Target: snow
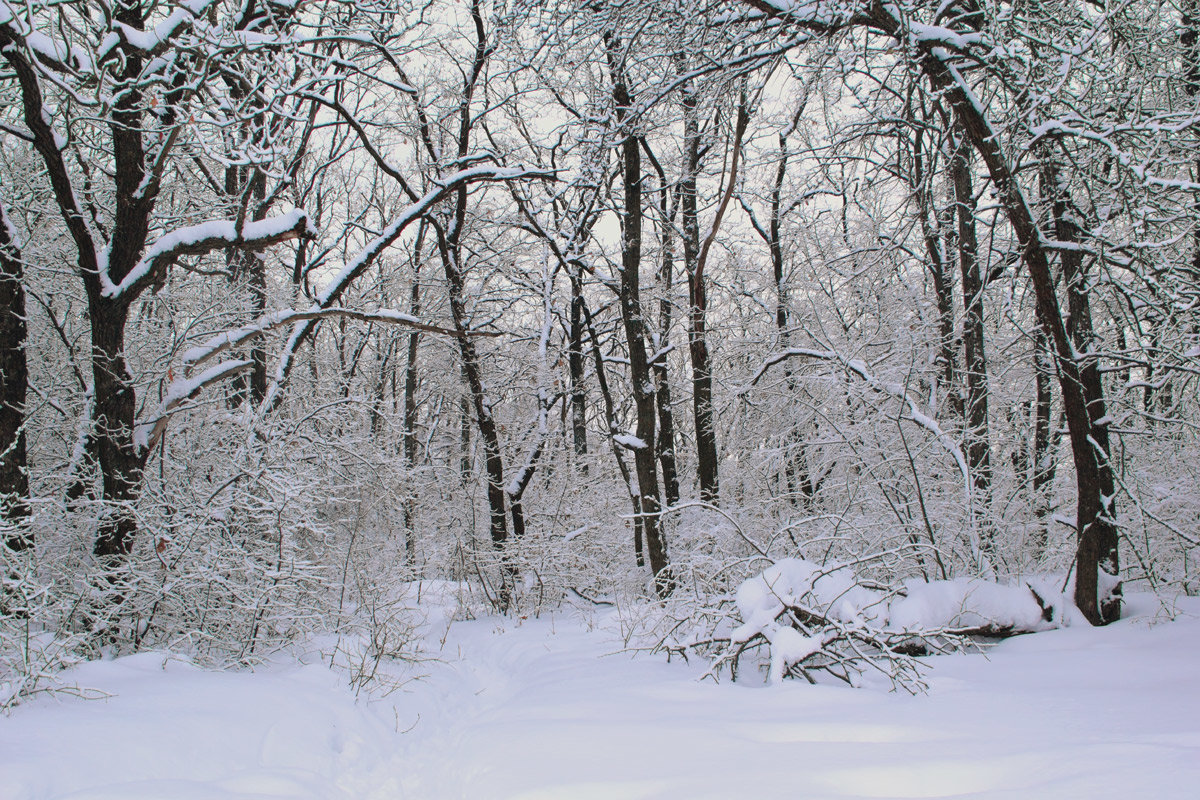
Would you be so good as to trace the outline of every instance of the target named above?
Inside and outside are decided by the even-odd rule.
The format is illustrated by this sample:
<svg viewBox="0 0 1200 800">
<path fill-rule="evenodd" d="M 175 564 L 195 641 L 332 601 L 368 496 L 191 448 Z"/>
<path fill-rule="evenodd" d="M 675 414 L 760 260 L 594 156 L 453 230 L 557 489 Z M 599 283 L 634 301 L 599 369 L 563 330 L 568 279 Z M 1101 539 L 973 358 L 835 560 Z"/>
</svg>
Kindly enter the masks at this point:
<svg viewBox="0 0 1200 800">
<path fill-rule="evenodd" d="M 136 447 L 143 449 L 149 445 L 155 429 L 176 407 L 208 385 L 252 366 L 252 362 L 244 359 L 234 359 L 216 364 L 195 375 L 177 379 L 168 385 L 167 389 L 155 413 L 148 420 L 137 423 L 134 433 L 134 442 Z"/>
<path fill-rule="evenodd" d="M 189 0 L 189 2 L 179 3 L 177 8 L 151 30 L 141 31 L 118 21 L 113 24 L 113 33 L 106 36 L 101 45 L 98 60 L 104 60 L 112 50 L 122 41 L 146 53 L 150 53 L 167 42 L 190 23 L 204 15 L 213 0 Z"/>
<path fill-rule="evenodd" d="M 798 663 L 821 649 L 823 643 L 819 637 L 804 636 L 792 627 L 779 627 L 769 638 L 771 646 L 771 660 L 768 679 L 773 684 L 779 684 L 783 680 L 788 667 Z"/>
<path fill-rule="evenodd" d="M 1200 781 L 1200 694 L 1194 676 L 1200 653 L 1200 602 L 1183 597 L 1178 620 L 1167 623 L 1157 600 L 1136 597 L 1129 618 L 1101 630 L 1082 625 L 1014 638 L 981 653 L 927 658 L 930 694 L 916 697 L 792 681 L 764 692 L 756 675 L 741 684 L 699 682 L 704 665 L 624 653 L 618 612 L 566 609 L 530 620 L 489 618 L 451 624 L 434 612 L 427 626 L 431 660 L 411 668 L 420 677 L 387 696 L 358 697 L 325 664 L 283 661 L 255 672 L 210 672 L 154 653 L 83 665 L 68 677 L 111 694 L 105 701 L 47 697 L 28 702 L 0 721 L 0 796 L 8 800 L 141 800 L 246 800 L 267 797 L 355 800 L 470 798 L 707 798 L 781 796 L 820 800 L 839 798 L 1143 798 L 1191 800 Z"/>
<path fill-rule="evenodd" d="M 322 308 L 314 304 L 306 310 L 283 309 L 265 314 L 245 325 L 213 335 L 201 343 L 185 350 L 180 357 L 185 366 L 197 365 L 224 351 L 237 346 L 261 334 L 298 320 L 310 321 L 322 317 L 344 316 L 367 320 L 401 324 L 422 325 L 421 321 L 412 315 L 386 308 L 360 309 L 337 307 Z"/>
<path fill-rule="evenodd" d="M 743 582 L 736 593 L 736 602 L 744 624 L 734 631 L 731 638 L 736 642 L 745 641 L 759 633 L 764 633 L 770 640 L 776 633 L 775 618 L 788 606 L 803 606 L 814 609 L 842 622 L 876 621 L 886 606 L 881 604 L 882 597 L 877 593 L 856 585 L 853 570 L 843 565 L 821 566 L 803 559 L 789 558 L 780 560 L 759 574 Z"/>
<path fill-rule="evenodd" d="M 910 34 L 910 39 L 914 44 L 919 43 L 936 42 L 948 45 L 960 50 L 967 50 L 971 45 L 983 43 L 983 36 L 977 32 L 959 33 L 947 27 L 919 23 L 915 21 L 908 21 L 908 27 Z"/>
<path fill-rule="evenodd" d="M 1087 624 L 1073 617 L 1063 618 L 1061 591 L 1053 592 L 1045 587 L 1038 588 L 1038 595 L 1048 602 L 1054 597 L 1056 612 L 1049 621 L 1043 618 L 1043 610 L 1027 585 L 1012 586 L 971 578 L 959 578 L 951 580 L 926 582 L 914 579 L 905 583 L 906 596 L 894 600 L 889 606 L 889 627 L 905 630 L 948 628 L 1007 627 L 1022 630 L 1046 630 L 1072 621 Z"/>
<path fill-rule="evenodd" d="M 823 566 L 797 557 L 781 560 L 740 584 L 735 600 L 743 624 L 732 633 L 733 642 L 746 641 L 761 632 L 774 644 L 777 617 L 788 607 L 797 606 L 810 609 L 839 622 L 895 631 L 934 631 L 947 628 L 1011 628 L 1023 631 L 1042 631 L 1084 622 L 1051 579 L 1041 578 L 1012 586 L 974 578 L 927 581 L 912 579 L 904 583 L 903 591 L 893 598 L 859 585 L 851 567 L 837 564 Z"/>
<path fill-rule="evenodd" d="M 213 249 L 222 246 L 269 240 L 278 237 L 303 225 L 309 234 L 315 234 L 310 218 L 302 208 L 294 210 L 265 220 L 246 222 L 239 228 L 237 222 L 229 220 L 212 220 L 178 229 L 164 234 L 146 249 L 142 257 L 119 284 L 113 284 L 105 271 L 101 276 L 104 287 L 103 294 L 107 297 L 117 297 L 141 280 L 154 268 L 157 260 L 191 247 L 202 246 Z"/>
<path fill-rule="evenodd" d="M 60 62 L 80 72 L 90 72 L 94 68 L 89 54 L 85 49 L 68 44 L 36 31 L 32 31 L 25 36 L 25 42 L 29 48 L 40 56 L 47 59 Z M 7 13 L 0 8 L 0 15 Z"/>
<path fill-rule="evenodd" d="M 591 529 L 591 525 L 585 525 L 567 532 L 563 536 L 563 541 L 568 542 L 587 532 Z"/>
<path fill-rule="evenodd" d="M 644 440 L 632 434 L 624 433 L 613 435 L 613 440 L 619 445 L 628 449 L 635 450 L 645 449 L 648 446 Z"/>
</svg>

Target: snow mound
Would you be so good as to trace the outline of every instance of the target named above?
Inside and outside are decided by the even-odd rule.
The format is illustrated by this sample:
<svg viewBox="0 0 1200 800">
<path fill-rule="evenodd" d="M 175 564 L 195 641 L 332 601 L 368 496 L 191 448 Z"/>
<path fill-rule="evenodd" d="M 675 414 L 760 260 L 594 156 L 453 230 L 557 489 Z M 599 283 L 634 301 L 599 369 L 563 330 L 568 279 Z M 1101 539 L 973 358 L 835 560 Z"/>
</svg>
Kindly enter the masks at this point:
<svg viewBox="0 0 1200 800">
<path fill-rule="evenodd" d="M 974 578 L 957 578 L 949 580 L 925 582 L 914 578 L 905 583 L 905 596 L 894 599 L 889 606 L 889 627 L 909 631 L 974 628 L 1008 629 L 1031 632 L 1061 627 L 1061 594 L 1056 605 L 1050 605 L 1028 585 L 1011 586 Z"/>
<path fill-rule="evenodd" d="M 860 586 L 852 569 L 845 565 L 824 566 L 799 558 L 782 559 L 757 575 L 743 582 L 737 590 L 736 601 L 743 624 L 732 633 L 733 642 L 744 642 L 759 633 L 768 633 L 774 630 L 776 619 L 787 607 L 803 606 L 812 608 L 827 617 L 849 624 L 880 622 L 885 607 L 881 593 Z"/>
</svg>

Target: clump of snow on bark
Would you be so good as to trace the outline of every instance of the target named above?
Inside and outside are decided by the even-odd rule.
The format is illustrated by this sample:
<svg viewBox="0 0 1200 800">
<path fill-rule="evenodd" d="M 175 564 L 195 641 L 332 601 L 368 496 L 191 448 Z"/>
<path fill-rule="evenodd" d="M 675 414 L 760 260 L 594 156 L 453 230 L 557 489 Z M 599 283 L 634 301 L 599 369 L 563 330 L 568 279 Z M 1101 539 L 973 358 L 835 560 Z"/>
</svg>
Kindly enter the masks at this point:
<svg viewBox="0 0 1200 800">
<path fill-rule="evenodd" d="M 776 684 L 782 681 L 788 668 L 799 663 L 820 650 L 823 644 L 820 637 L 803 635 L 792 627 L 779 627 L 768 637 L 771 644 L 771 660 L 769 674 L 769 683 Z"/>
</svg>

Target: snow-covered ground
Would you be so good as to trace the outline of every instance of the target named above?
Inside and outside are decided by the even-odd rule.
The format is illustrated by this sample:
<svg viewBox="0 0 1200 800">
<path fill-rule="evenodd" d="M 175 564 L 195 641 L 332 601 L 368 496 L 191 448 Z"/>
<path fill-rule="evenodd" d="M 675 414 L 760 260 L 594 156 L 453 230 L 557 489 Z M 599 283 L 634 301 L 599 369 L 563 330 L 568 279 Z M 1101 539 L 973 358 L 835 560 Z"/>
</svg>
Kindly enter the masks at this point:
<svg viewBox="0 0 1200 800">
<path fill-rule="evenodd" d="M 434 644 L 446 636 L 439 658 L 416 667 L 423 676 L 385 697 L 355 698 L 344 679 L 321 664 L 281 664 L 252 673 L 213 673 L 154 653 L 81 666 L 69 676 L 73 682 L 109 693 L 105 701 L 43 696 L 0 720 L 0 798 L 100 800 L 271 798 L 846 798 L 1200 798 L 1200 604 L 1191 603 L 1170 623 L 1152 598 L 1137 598 L 1124 621 L 1101 631 L 1078 626 L 1011 639 L 983 654 L 929 658 L 929 695 L 915 697 L 798 682 L 764 688 L 696 681 L 702 665 L 622 653 L 617 617 L 566 610 L 534 620 L 490 619 L 431 626 Z"/>
</svg>

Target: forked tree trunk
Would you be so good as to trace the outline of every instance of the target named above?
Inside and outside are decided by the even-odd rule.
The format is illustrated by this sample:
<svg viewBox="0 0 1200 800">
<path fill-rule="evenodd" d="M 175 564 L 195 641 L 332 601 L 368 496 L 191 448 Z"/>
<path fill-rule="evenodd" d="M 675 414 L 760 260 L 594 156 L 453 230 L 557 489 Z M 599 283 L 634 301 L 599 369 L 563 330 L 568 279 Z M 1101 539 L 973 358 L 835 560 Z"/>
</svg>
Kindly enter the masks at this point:
<svg viewBox="0 0 1200 800">
<path fill-rule="evenodd" d="M 645 537 L 646 551 L 657 594 L 664 598 L 672 592 L 674 582 L 669 569 L 665 539 L 661 527 L 661 501 L 656 462 L 656 403 L 653 379 L 646 350 L 646 324 L 640 293 L 640 275 L 643 221 L 641 151 L 637 135 L 626 129 L 620 146 L 623 201 L 621 214 L 622 230 L 622 257 L 619 272 L 619 302 L 630 363 L 630 378 L 635 406 L 637 443 L 634 452 L 638 505 L 637 511 Z M 632 119 L 632 103 L 625 77 L 624 55 L 614 37 L 606 34 L 605 41 L 613 82 L 613 95 L 618 123 L 630 129 L 636 121 Z"/>
<path fill-rule="evenodd" d="M 673 311 L 672 296 L 674 276 L 675 246 L 673 229 L 675 214 L 665 173 L 644 139 L 640 144 L 651 160 L 659 180 L 659 213 L 661 222 L 661 241 L 662 259 L 658 277 L 659 301 L 658 333 L 655 342 L 657 352 L 652 367 L 655 379 L 655 391 L 659 425 L 656 453 L 662 473 L 664 498 L 668 508 L 677 505 L 680 499 L 680 492 L 676 455 L 676 441 L 669 375 L 667 367 Z"/>
</svg>

